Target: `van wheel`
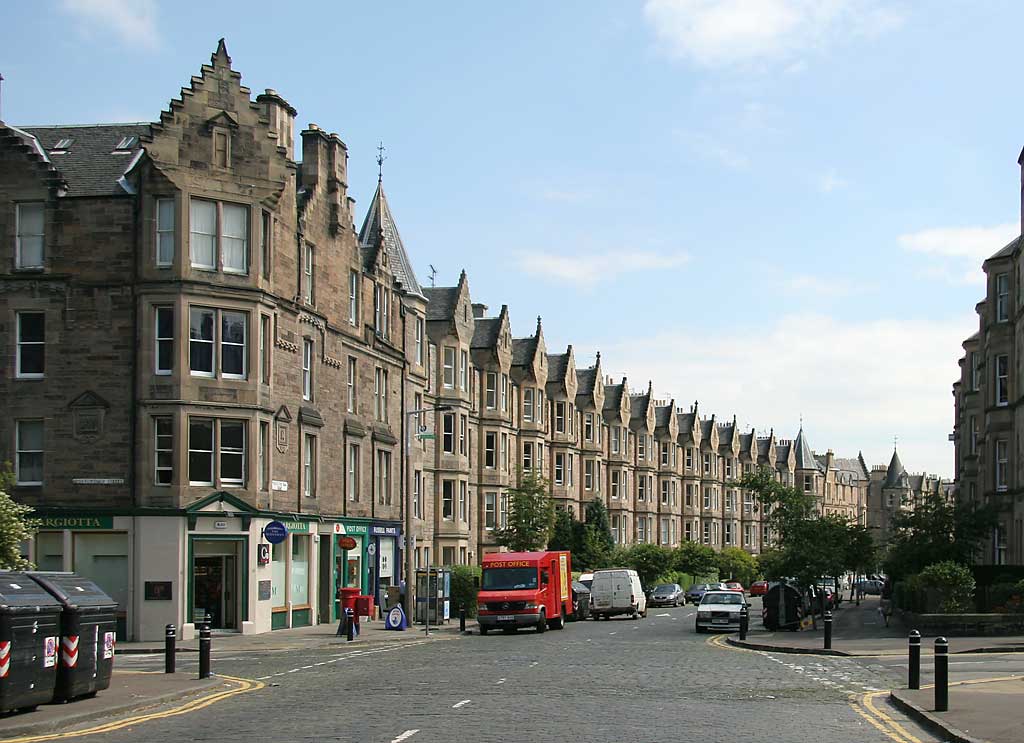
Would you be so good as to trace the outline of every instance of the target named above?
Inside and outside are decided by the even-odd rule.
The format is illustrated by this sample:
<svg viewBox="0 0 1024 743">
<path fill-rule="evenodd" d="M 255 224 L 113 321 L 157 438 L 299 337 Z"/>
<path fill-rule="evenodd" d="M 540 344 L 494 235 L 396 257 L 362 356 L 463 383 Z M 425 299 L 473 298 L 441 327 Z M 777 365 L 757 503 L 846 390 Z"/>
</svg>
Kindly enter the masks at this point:
<svg viewBox="0 0 1024 743">
<path fill-rule="evenodd" d="M 542 633 L 546 631 L 548 627 L 546 617 L 546 613 L 544 609 L 542 609 L 539 616 L 539 620 L 536 628 L 538 633 Z"/>
<path fill-rule="evenodd" d="M 550 620 L 549 625 L 550 628 L 556 630 L 560 630 L 564 628 L 566 620 L 566 616 L 563 609 L 562 614 L 558 617 L 552 620 Z"/>
<path fill-rule="evenodd" d="M 479 631 L 481 636 L 484 636 L 488 634 L 489 628 L 488 626 L 483 625 L 479 625 Z"/>
<path fill-rule="evenodd" d="M 636 620 L 639 619 L 640 615 L 638 609 L 635 605 L 632 612 L 631 617 L 632 620 Z"/>
</svg>

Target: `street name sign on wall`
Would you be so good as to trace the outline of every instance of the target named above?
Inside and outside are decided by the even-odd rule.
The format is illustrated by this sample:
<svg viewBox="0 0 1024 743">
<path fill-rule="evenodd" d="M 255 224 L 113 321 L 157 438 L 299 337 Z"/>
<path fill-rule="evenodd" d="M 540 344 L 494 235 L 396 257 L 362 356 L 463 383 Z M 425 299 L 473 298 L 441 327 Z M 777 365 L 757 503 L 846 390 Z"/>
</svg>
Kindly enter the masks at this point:
<svg viewBox="0 0 1024 743">
<path fill-rule="evenodd" d="M 278 544 L 282 542 L 287 538 L 288 530 L 284 524 L 278 521 L 272 521 L 265 526 L 263 530 L 263 534 L 266 540 L 272 544 Z"/>
</svg>

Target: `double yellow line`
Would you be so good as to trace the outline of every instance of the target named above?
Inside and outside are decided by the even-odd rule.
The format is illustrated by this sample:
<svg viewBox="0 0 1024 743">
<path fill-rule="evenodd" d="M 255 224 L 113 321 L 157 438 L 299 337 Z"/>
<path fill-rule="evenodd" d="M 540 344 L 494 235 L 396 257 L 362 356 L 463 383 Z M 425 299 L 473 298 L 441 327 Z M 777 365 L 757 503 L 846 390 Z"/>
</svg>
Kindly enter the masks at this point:
<svg viewBox="0 0 1024 743">
<path fill-rule="evenodd" d="M 852 709 L 870 724 L 896 743 L 922 743 L 922 741 L 884 711 L 876 706 L 875 700 L 884 695 L 890 694 L 888 691 L 876 691 L 852 696 L 849 702 Z"/>
<path fill-rule="evenodd" d="M 35 743 L 44 741 L 61 740 L 110 732 L 153 720 L 165 719 L 190 713 L 210 706 L 231 697 L 264 688 L 266 684 L 257 681 L 218 674 L 217 678 L 232 683 L 233 688 L 208 694 L 171 709 L 130 717 L 84 729 L 64 732 L 0 739 L 0 743 Z"/>
</svg>

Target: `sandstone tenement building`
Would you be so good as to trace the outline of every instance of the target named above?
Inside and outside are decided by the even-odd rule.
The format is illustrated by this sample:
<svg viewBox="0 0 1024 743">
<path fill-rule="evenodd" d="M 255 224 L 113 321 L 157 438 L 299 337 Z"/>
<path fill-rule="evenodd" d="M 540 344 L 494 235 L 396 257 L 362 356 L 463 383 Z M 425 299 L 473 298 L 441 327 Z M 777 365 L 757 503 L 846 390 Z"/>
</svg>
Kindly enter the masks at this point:
<svg viewBox="0 0 1024 743">
<path fill-rule="evenodd" d="M 350 585 L 374 596 L 403 579 L 405 502 L 410 496 L 415 565 L 478 563 L 508 514 L 507 492 L 524 470 L 544 476 L 558 506 L 579 517 L 594 497 L 607 503 L 615 542 L 675 545 L 687 540 L 760 552 L 773 539 L 753 498 L 729 483 L 759 465 L 818 497 L 822 510 L 865 521 L 868 472 L 862 460 L 814 454 L 802 429 L 793 441 L 757 434 L 683 404 L 607 376 L 598 353 L 594 365 L 581 369 L 573 347 L 548 349 L 540 317 L 530 337 L 514 338 L 507 305 L 494 313 L 473 298 L 465 272 L 449 287 L 420 286 L 381 183 L 360 223 L 348 193 L 347 148 L 338 135 L 311 124 L 295 136 L 296 110 L 273 89 L 253 97 L 235 70 L 223 43 L 155 123 L 20 128 L 0 122 L 0 239 L 8 252 L 0 277 L 0 322 L 3 328 L 1 454 L 16 466 L 15 498 L 36 507 L 44 525 L 27 549 L 42 569 L 73 569 L 100 581 L 122 606 L 122 636 L 157 640 L 168 622 L 190 631 L 199 613 L 222 629 L 255 632 L 337 619 L 337 587 Z M 286 541 L 270 546 L 262 528 L 274 518 L 289 527 Z"/>
</svg>

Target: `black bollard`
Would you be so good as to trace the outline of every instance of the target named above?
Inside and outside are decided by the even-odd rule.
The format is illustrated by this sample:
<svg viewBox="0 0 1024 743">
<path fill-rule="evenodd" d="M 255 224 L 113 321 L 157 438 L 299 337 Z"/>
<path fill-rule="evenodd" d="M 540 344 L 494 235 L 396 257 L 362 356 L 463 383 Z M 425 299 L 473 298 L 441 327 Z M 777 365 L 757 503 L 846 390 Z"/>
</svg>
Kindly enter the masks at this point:
<svg viewBox="0 0 1024 743">
<path fill-rule="evenodd" d="M 831 611 L 825 611 L 823 620 L 824 622 L 824 650 L 831 650 L 832 646 L 832 635 L 833 617 Z"/>
<path fill-rule="evenodd" d="M 466 628 L 466 612 L 464 603 L 460 603 L 459 618 L 460 632 L 465 634 Z"/>
<path fill-rule="evenodd" d="M 174 624 L 168 624 L 165 628 L 165 673 L 171 674 L 175 673 L 176 653 L 176 628 Z"/>
<path fill-rule="evenodd" d="M 940 637 L 935 641 L 934 658 L 934 701 L 935 711 L 940 712 L 948 711 L 948 657 L 949 645 L 946 638 Z"/>
<path fill-rule="evenodd" d="M 211 630 L 208 622 L 204 622 L 200 627 L 199 638 L 199 650 L 200 654 L 199 661 L 199 678 L 204 679 L 209 678 L 211 674 L 211 660 L 210 656 L 211 650 Z"/>
<path fill-rule="evenodd" d="M 345 609 L 346 633 L 346 638 L 349 642 L 354 640 L 355 625 L 353 611 L 350 607 Z"/>
<path fill-rule="evenodd" d="M 749 623 L 749 614 L 747 606 L 743 606 L 740 611 L 739 634 L 739 640 L 744 641 L 747 639 L 747 635 Z"/>
<path fill-rule="evenodd" d="M 921 634 L 916 630 L 911 630 L 909 637 L 909 648 L 908 652 L 909 668 L 908 688 L 912 690 L 920 690 L 920 684 Z"/>
</svg>

